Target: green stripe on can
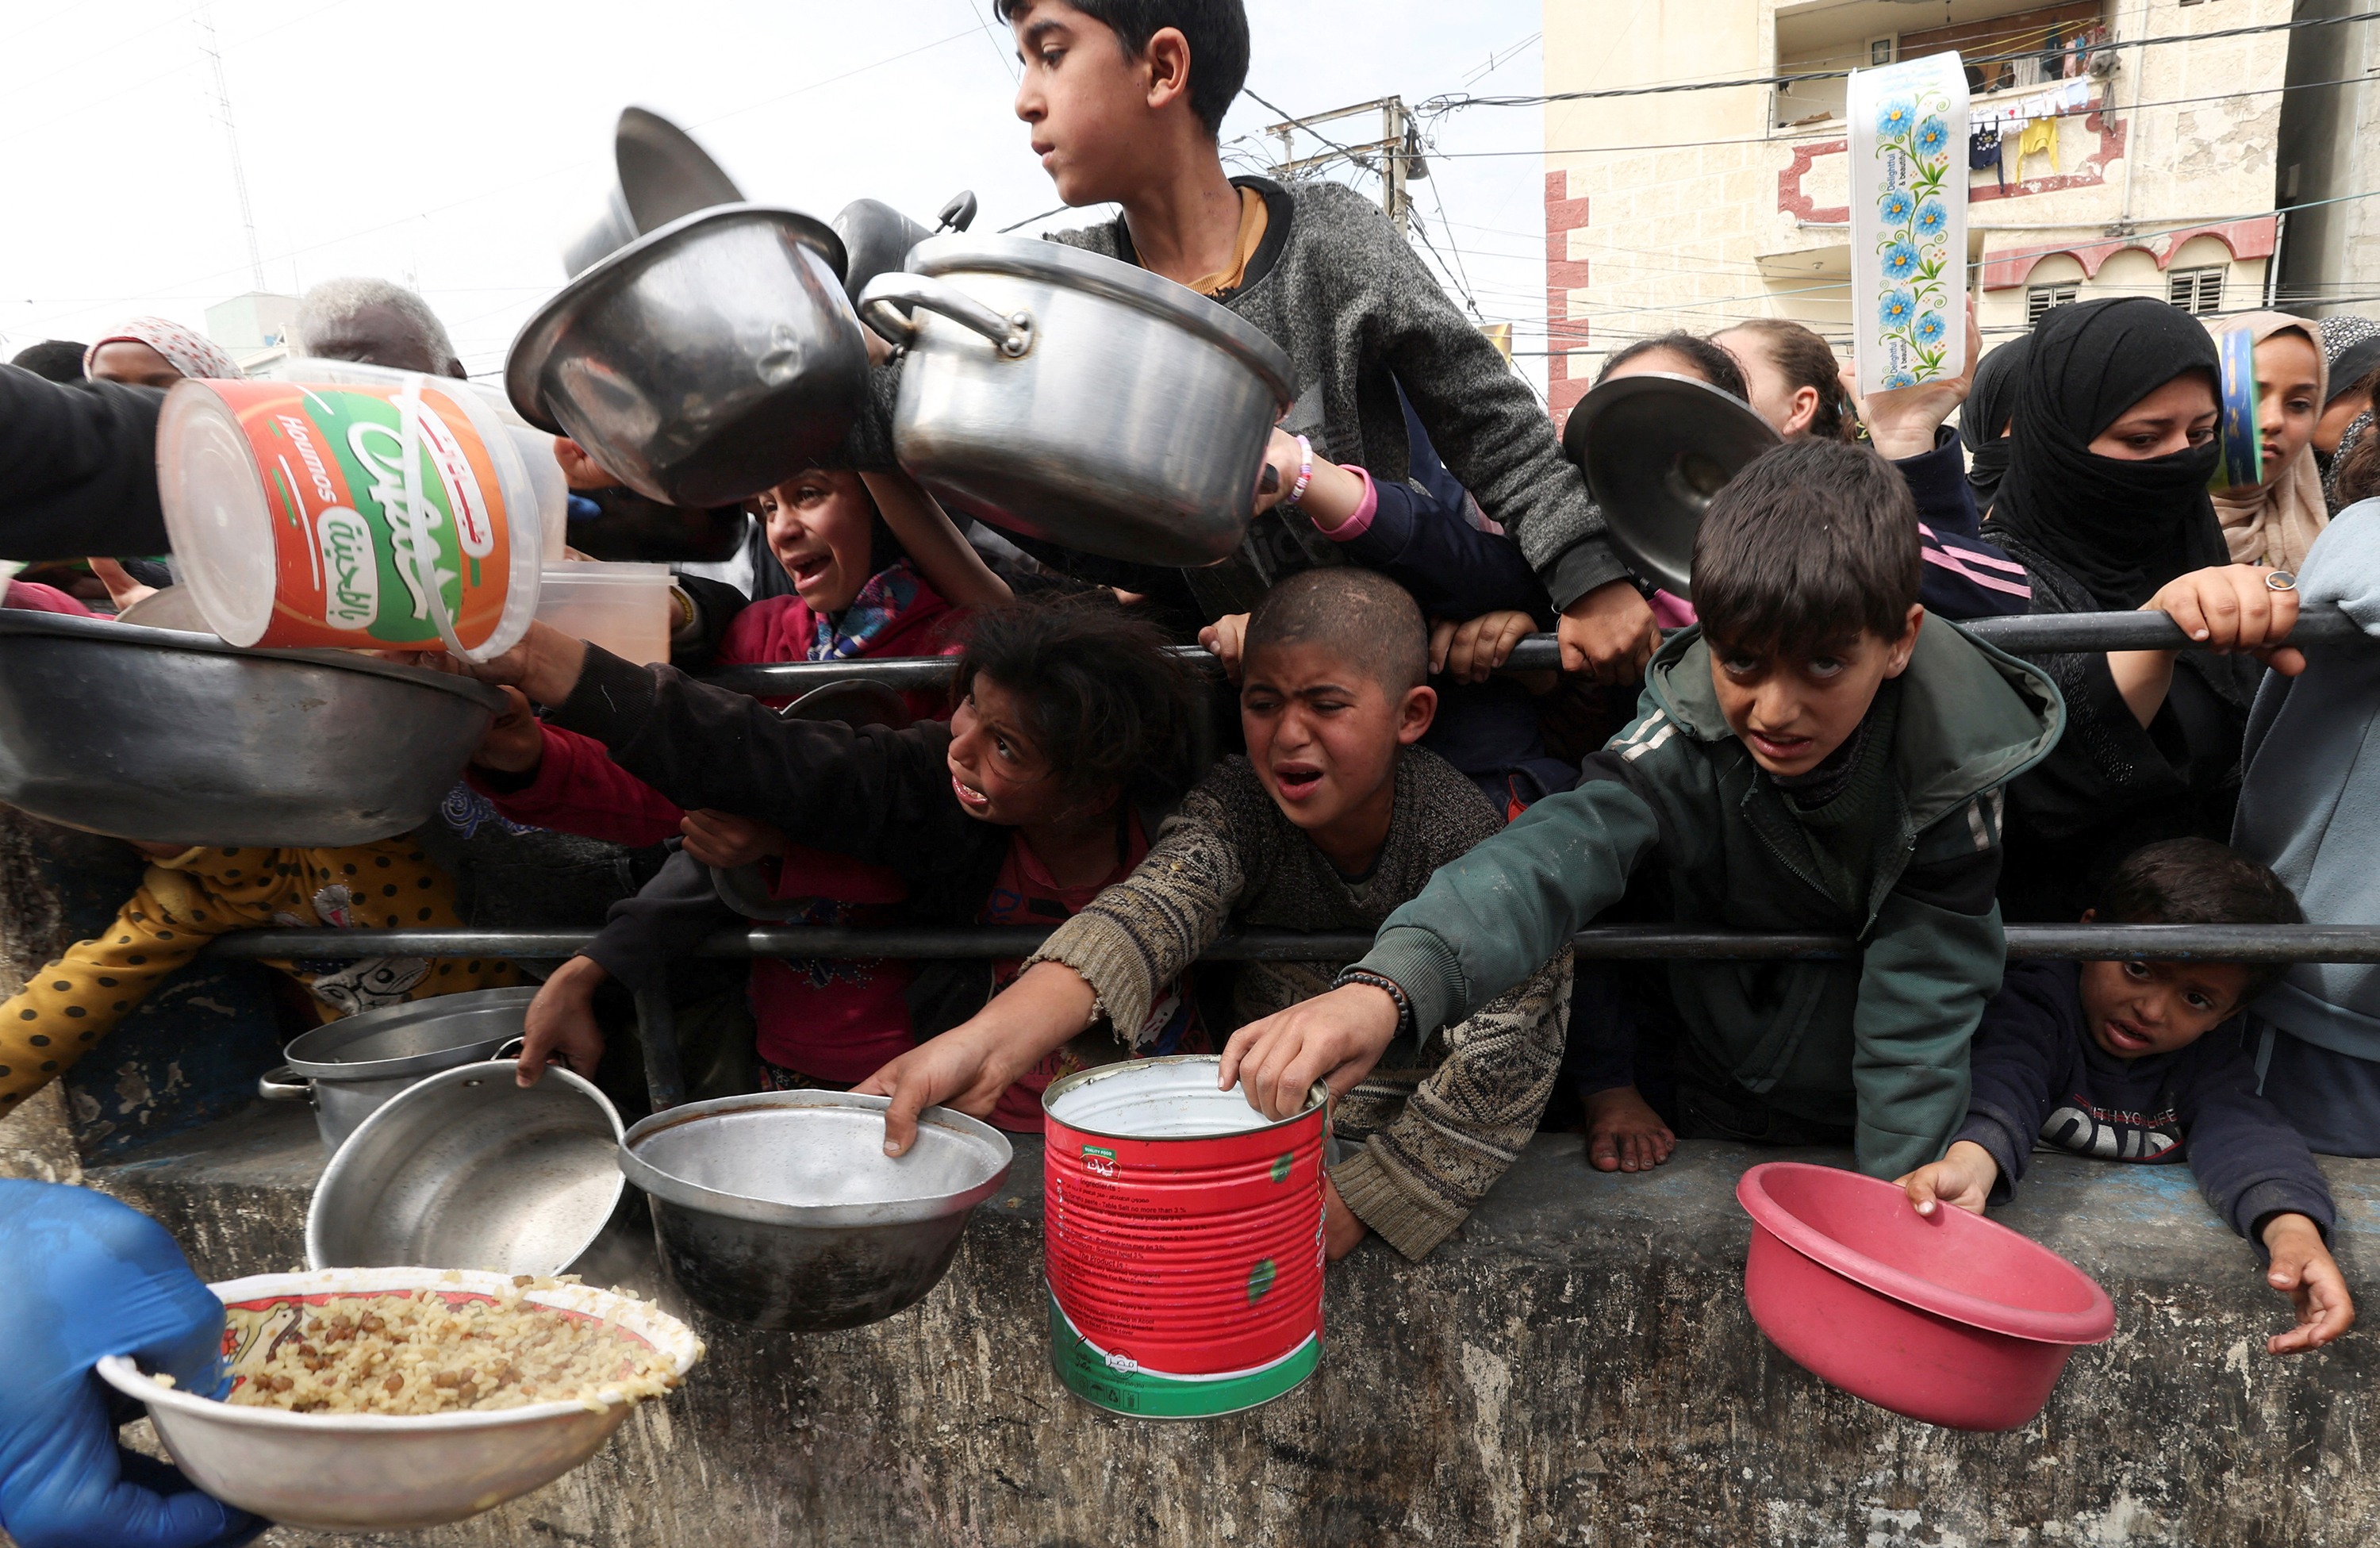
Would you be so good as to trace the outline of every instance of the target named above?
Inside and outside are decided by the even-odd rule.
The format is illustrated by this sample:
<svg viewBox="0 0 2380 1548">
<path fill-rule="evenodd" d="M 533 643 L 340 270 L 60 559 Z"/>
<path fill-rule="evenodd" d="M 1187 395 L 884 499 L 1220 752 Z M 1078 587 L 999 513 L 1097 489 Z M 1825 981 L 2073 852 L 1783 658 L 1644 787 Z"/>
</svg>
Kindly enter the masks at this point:
<svg viewBox="0 0 2380 1548">
<path fill-rule="evenodd" d="M 1322 1347 L 1318 1335 L 1310 1335 L 1282 1359 L 1255 1370 L 1204 1376 L 1186 1376 L 1135 1368 L 1128 1361 L 1117 1363 L 1079 1334 L 1051 1294 L 1048 1295 L 1052 1371 L 1063 1387 L 1094 1407 L 1135 1417 L 1167 1419 L 1208 1419 L 1257 1407 L 1299 1386 L 1318 1366 Z"/>
</svg>

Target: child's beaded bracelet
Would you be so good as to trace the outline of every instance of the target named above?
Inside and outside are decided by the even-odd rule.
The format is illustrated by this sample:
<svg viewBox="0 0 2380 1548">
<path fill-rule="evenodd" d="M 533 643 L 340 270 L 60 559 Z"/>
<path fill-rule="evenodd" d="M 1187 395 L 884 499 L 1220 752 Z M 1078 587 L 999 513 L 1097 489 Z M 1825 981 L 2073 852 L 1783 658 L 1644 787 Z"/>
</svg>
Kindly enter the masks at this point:
<svg viewBox="0 0 2380 1548">
<path fill-rule="evenodd" d="M 1300 433 L 1295 439 L 1301 460 L 1300 469 L 1291 490 L 1279 503 L 1279 509 L 1296 509 L 1311 481 L 1313 471 L 1313 457 L 1309 438 Z"/>
<path fill-rule="evenodd" d="M 1414 1030 L 1414 1016 L 1411 1002 L 1405 991 L 1392 980 L 1382 974 L 1359 968 L 1352 967 L 1342 970 L 1332 981 L 1331 989 L 1352 984 L 1362 984 L 1377 988 L 1390 995 L 1398 1009 L 1397 1035 L 1402 1037 Z"/>
</svg>

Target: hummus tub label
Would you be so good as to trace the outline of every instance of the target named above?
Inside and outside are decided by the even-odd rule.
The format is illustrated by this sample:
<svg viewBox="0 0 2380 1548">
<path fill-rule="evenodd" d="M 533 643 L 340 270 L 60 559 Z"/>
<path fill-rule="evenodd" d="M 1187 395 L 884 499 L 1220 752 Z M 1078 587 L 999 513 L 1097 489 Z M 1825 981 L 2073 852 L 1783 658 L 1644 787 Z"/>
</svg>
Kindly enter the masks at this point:
<svg viewBox="0 0 2380 1548">
<path fill-rule="evenodd" d="M 443 641 L 442 617 L 463 646 L 476 648 L 490 640 L 504 616 L 511 559 L 501 488 L 490 454 L 462 407 L 445 393 L 418 378 L 401 386 L 314 386 L 275 382 L 212 383 L 234 410 L 262 480 L 275 554 L 278 584 L 262 644 L 433 647 Z"/>
</svg>

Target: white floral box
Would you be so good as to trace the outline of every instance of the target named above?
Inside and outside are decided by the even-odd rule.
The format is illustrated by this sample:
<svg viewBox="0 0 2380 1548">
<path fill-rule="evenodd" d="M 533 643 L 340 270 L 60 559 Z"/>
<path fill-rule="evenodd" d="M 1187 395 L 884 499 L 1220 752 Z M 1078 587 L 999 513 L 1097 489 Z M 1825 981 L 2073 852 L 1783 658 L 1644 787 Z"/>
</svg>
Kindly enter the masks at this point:
<svg viewBox="0 0 2380 1548">
<path fill-rule="evenodd" d="M 1961 374 L 1964 370 L 1967 282 L 1967 171 L 1968 90 L 1961 58 L 1955 51 L 1852 74 L 1849 87 L 1853 334 L 1859 387 L 1863 394 Z"/>
</svg>

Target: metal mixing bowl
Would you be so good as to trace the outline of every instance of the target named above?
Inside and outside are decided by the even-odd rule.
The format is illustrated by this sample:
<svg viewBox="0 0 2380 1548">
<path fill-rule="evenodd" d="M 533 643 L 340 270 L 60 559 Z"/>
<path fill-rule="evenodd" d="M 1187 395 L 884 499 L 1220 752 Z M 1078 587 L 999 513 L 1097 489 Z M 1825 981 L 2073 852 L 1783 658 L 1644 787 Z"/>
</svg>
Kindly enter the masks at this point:
<svg viewBox="0 0 2380 1548">
<path fill-rule="evenodd" d="M 1014 1154 L 1007 1138 L 979 1121 L 943 1108 L 929 1108 L 919 1117 L 917 1142 L 897 1160 L 882 1153 L 884 1097 L 800 1090 L 725 1098 L 669 1108 L 634 1126 L 620 1147 L 620 1169 L 650 1198 L 665 1276 L 690 1303 L 713 1315 L 768 1330 L 820 1331 L 853 1327 L 882 1319 L 923 1298 L 946 1271 L 972 1210 L 1003 1183 Z"/>
<path fill-rule="evenodd" d="M 390 837 L 431 819 L 504 702 L 495 689 L 471 680 L 335 651 L 237 649 L 210 635 L 133 627 L 96 618 L 0 609 L 0 801 L 73 827 L 145 841 L 230 847 L 347 846 Z"/>
<path fill-rule="evenodd" d="M 1038 238 L 943 235 L 922 241 L 907 255 L 906 273 L 880 274 L 858 303 L 868 326 L 906 349 L 892 433 L 900 464 L 948 503 L 998 526 L 1109 557 L 1174 567 L 1199 567 L 1232 555 L 1246 532 L 1269 435 L 1293 397 L 1287 355 L 1260 331 L 1224 307 L 1135 265 Z"/>
<path fill-rule="evenodd" d="M 623 1131 L 616 1111 L 593 1085 L 564 1068 L 549 1068 L 534 1087 L 518 1087 L 510 1060 L 463 1065 L 422 1080 L 385 1103 L 356 1129 L 327 1166 L 310 1203 L 305 1239 L 310 1268 L 420 1265 L 515 1274 L 574 1273 L 620 1212 L 625 1185 L 615 1158 Z"/>
<path fill-rule="evenodd" d="M 632 106 L 622 111 L 614 129 L 613 156 L 616 177 L 595 221 L 565 247 L 565 272 L 574 276 L 643 235 L 698 210 L 742 201 L 743 195 L 732 179 L 690 136 L 665 118 L 647 109 Z"/>
<path fill-rule="evenodd" d="M 596 1411 L 576 1402 L 545 1402 L 505 1409 L 413 1417 L 314 1414 L 231 1405 L 157 1385 L 125 1355 L 100 1359 L 97 1373 L 119 1392 L 145 1405 L 159 1438 L 192 1482 L 208 1493 L 283 1526 L 336 1532 L 417 1529 L 462 1520 L 552 1481 L 593 1456 L 624 1420 L 632 1405 L 614 1400 Z M 407 1267 L 259 1275 L 209 1286 L 227 1305 L 257 1306 L 304 1296 L 426 1289 L 497 1297 L 511 1286 L 504 1277 Z M 682 1378 L 701 1357 L 702 1344 L 686 1325 L 651 1305 L 581 1285 L 528 1293 L 529 1301 L 607 1318 L 665 1354 Z"/>
<path fill-rule="evenodd" d="M 842 241 L 826 224 L 790 210 L 732 203 L 685 216 L 624 248 L 576 277 L 534 314 L 515 340 L 507 359 L 504 385 L 514 406 L 531 424 L 572 436 L 607 470 L 642 495 L 674 506 L 708 508 L 737 502 L 831 457 L 856 417 L 868 367 L 862 333 L 840 283 L 846 261 Z"/>
<path fill-rule="evenodd" d="M 326 1152 L 334 1153 L 359 1125 L 382 1105 L 426 1077 L 457 1066 L 494 1059 L 504 1043 L 521 1036 L 535 985 L 466 992 L 389 1006 L 329 1023 L 298 1036 L 283 1051 L 286 1063 L 259 1078 L 259 1095 L 269 1101 L 310 1103 Z"/>
</svg>

